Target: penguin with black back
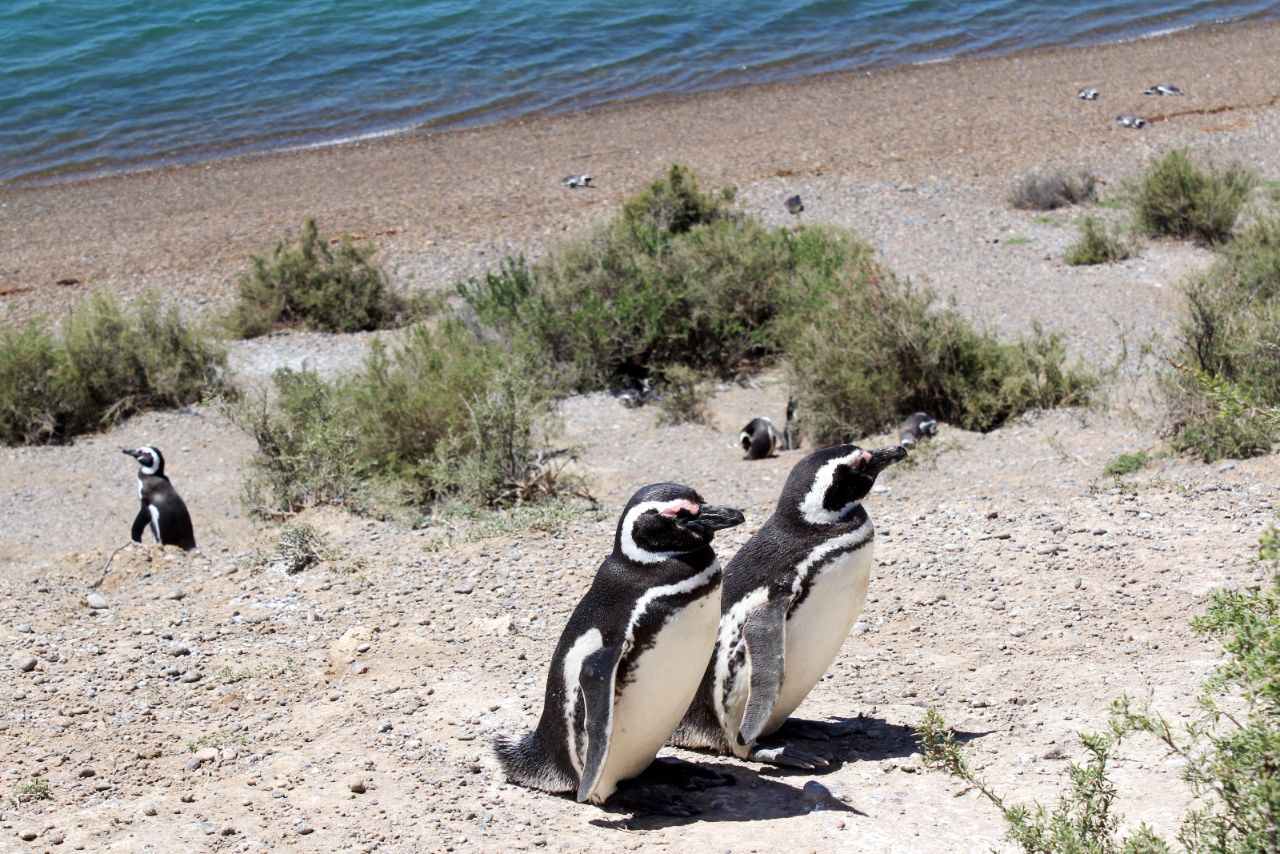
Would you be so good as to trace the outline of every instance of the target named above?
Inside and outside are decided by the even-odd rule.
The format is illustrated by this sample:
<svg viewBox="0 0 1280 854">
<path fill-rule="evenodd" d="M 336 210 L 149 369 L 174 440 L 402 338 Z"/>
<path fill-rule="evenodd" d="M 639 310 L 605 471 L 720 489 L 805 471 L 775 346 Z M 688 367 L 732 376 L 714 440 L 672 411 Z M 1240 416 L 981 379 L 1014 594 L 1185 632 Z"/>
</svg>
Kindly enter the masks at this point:
<svg viewBox="0 0 1280 854">
<path fill-rule="evenodd" d="M 900 444 L 909 449 L 913 449 L 922 439 L 934 436 L 937 432 L 937 421 L 926 413 L 922 412 L 916 412 L 905 419 L 900 427 L 899 434 Z"/>
<path fill-rule="evenodd" d="M 752 419 L 742 430 L 739 435 L 739 442 L 748 460 L 763 459 L 773 455 L 775 451 L 783 442 L 783 433 L 779 431 L 769 418 L 761 416 Z"/>
<path fill-rule="evenodd" d="M 735 755 L 754 761 L 799 768 L 823 767 L 827 760 L 788 744 L 768 742 L 828 669 L 865 602 L 872 563 L 874 528 L 863 503 L 881 470 L 908 454 L 901 445 L 870 452 L 848 443 L 810 453 L 794 467 L 785 484 L 775 512 L 745 544 L 725 569 L 720 625 L 714 652 L 691 706 L 672 737 L 673 745 Z"/>
<path fill-rule="evenodd" d="M 132 525 L 131 540 L 141 543 L 144 530 L 149 527 L 156 542 L 166 545 L 174 545 L 188 551 L 195 549 L 196 545 L 192 523 L 187 507 L 172 485 L 164 470 L 164 458 L 157 448 L 148 445 L 133 449 L 124 448 L 122 452 L 133 457 L 140 463 L 137 478 L 141 507 Z"/>
<path fill-rule="evenodd" d="M 720 614 L 721 568 L 711 545 L 716 531 L 742 524 L 744 517 L 738 509 L 708 504 L 692 487 L 662 482 L 637 490 L 622 512 L 611 552 L 602 563 L 588 592 L 575 608 L 551 657 L 542 714 L 536 729 L 516 739 L 498 736 L 494 751 L 509 782 L 555 793 L 573 792 L 579 802 L 605 803 L 623 782 L 644 772 L 675 728 L 692 699 L 716 641 Z M 637 804 L 646 811 L 688 816 L 697 810 L 675 798 L 660 802 L 636 785 L 618 793 L 612 804 Z"/>
</svg>

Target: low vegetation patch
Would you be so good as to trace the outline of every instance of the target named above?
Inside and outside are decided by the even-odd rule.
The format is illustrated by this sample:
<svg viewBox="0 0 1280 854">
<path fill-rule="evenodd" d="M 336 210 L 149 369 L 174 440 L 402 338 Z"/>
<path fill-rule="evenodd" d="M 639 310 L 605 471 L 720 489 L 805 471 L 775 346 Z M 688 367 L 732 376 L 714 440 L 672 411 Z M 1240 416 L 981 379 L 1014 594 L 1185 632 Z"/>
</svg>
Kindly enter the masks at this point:
<svg viewBox="0 0 1280 854">
<path fill-rule="evenodd" d="M 1223 243 L 1231 237 L 1237 220 L 1257 182 L 1254 174 L 1240 167 L 1202 169 L 1193 162 L 1185 149 L 1174 149 L 1151 163 L 1132 189 L 1138 226 L 1149 235 L 1184 238 L 1211 245 Z"/>
<path fill-rule="evenodd" d="M 52 789 L 47 779 L 37 776 L 18 784 L 9 798 L 15 809 L 23 803 L 48 799 L 52 799 Z"/>
<path fill-rule="evenodd" d="M 1115 477 L 1119 477 L 1135 473 L 1146 467 L 1152 459 L 1150 454 L 1145 451 L 1132 452 L 1118 455 L 1108 462 L 1104 468 L 1104 474 Z"/>
<path fill-rule="evenodd" d="M 259 568 L 277 568 L 290 575 L 298 573 L 334 557 L 336 553 L 328 545 L 322 534 L 308 522 L 293 522 L 283 526 L 276 536 L 276 541 L 271 549 L 257 552 L 250 561 L 253 566 Z"/>
<path fill-rule="evenodd" d="M 1065 251 L 1064 262 L 1071 266 L 1104 264 L 1126 259 L 1132 256 L 1134 250 L 1126 240 L 1110 231 L 1100 218 L 1090 216 L 1084 218 L 1080 224 L 1080 238 Z"/>
<path fill-rule="evenodd" d="M 250 339 L 279 328 L 301 328 L 330 332 L 353 332 L 377 329 L 397 324 L 406 315 L 406 302 L 391 290 L 386 273 L 373 257 L 378 249 L 372 244 L 355 242 L 345 234 L 335 246 L 320 236 L 314 217 L 307 218 L 297 242 L 279 241 L 270 254 L 250 255 L 251 268 L 240 275 L 238 301 L 224 323 L 231 336 Z"/>
<path fill-rule="evenodd" d="M 1200 690 L 1198 720 L 1177 729 L 1156 711 L 1123 698 L 1112 705 L 1108 733 L 1080 735 L 1087 761 L 1068 765 L 1068 789 L 1052 810 L 1040 805 L 1012 804 L 975 774 L 956 739 L 935 710 L 930 709 L 917 731 L 927 765 L 954 775 L 982 793 L 1005 816 L 1006 839 L 1026 852 L 1171 852 L 1175 848 L 1142 823 L 1126 836 L 1120 833 L 1121 818 L 1114 805 L 1118 794 L 1109 774 L 1122 740 L 1142 733 L 1153 737 L 1181 761 L 1181 774 L 1196 802 L 1182 817 L 1178 837 L 1182 849 L 1193 854 L 1219 854 L 1276 851 L 1280 793 L 1280 666 L 1280 543 L 1274 526 L 1263 539 L 1259 558 L 1272 574 L 1269 588 L 1215 592 L 1205 615 L 1193 622 L 1194 631 L 1220 641 L 1226 659 Z"/>
<path fill-rule="evenodd" d="M 1027 340 L 1009 346 L 978 330 L 927 291 L 899 281 L 876 261 L 870 247 L 849 230 L 811 226 L 771 229 L 732 207 L 732 192 L 705 193 L 680 166 L 625 203 L 617 218 L 583 237 L 553 248 L 534 265 L 510 258 L 497 273 L 459 285 L 459 292 L 479 324 L 520 345 L 557 390 L 587 390 L 666 380 L 669 405 L 685 412 L 682 372 L 725 373 L 760 358 L 781 358 L 789 367 L 814 442 L 835 441 L 875 430 L 906 412 L 923 409 L 970 428 L 989 429 L 1027 408 L 1082 401 L 1092 381 L 1082 372 L 1065 368 L 1061 342 L 1037 331 Z"/>
<path fill-rule="evenodd" d="M 275 402 L 259 399 L 230 406 L 231 416 L 256 439 L 260 452 L 246 494 L 248 505 L 264 516 L 288 514 L 318 504 L 335 503 L 359 510 L 382 510 L 402 504 L 421 507 L 435 501 L 458 500 L 480 506 L 513 505 L 559 495 L 569 481 L 560 477 L 563 460 L 548 446 L 554 425 L 551 395 L 529 377 L 535 376 L 507 346 L 483 339 L 462 322 L 448 317 L 433 326 L 420 324 L 410 329 L 403 342 L 392 351 L 376 344 L 361 372 L 329 383 L 310 372 L 280 371 L 275 375 Z"/>
<path fill-rule="evenodd" d="M 175 306 L 165 306 L 155 294 L 142 297 L 126 313 L 115 299 L 100 294 L 70 313 L 56 336 L 46 325 L 33 322 L 20 329 L 0 329 L 0 439 L 9 444 L 26 444 L 64 440 L 75 435 L 107 428 L 124 417 L 143 410 L 188 405 L 213 392 L 224 390 L 225 355 L 222 348 L 184 321 Z"/>
<path fill-rule="evenodd" d="M 1268 452 L 1280 438 L 1280 216 L 1254 223 L 1221 249 L 1220 257 L 1208 271 L 1190 276 L 1182 285 L 1188 304 L 1167 381 L 1173 408 L 1171 429 L 1177 449 L 1196 453 L 1205 460 L 1251 456 Z"/>
<path fill-rule="evenodd" d="M 664 392 L 659 402 L 662 423 L 671 424 L 690 423 L 705 424 L 710 420 L 710 414 L 707 404 L 710 389 L 708 378 L 702 373 L 679 364 L 667 366 L 664 372 Z"/>
<path fill-rule="evenodd" d="M 1083 172 L 1073 174 L 1062 171 L 1056 171 L 1048 174 L 1036 173 L 1028 175 L 1018 182 L 1010 194 L 1009 201 L 1014 208 L 1028 210 L 1046 211 L 1095 200 L 1097 180 L 1091 173 Z"/>
</svg>

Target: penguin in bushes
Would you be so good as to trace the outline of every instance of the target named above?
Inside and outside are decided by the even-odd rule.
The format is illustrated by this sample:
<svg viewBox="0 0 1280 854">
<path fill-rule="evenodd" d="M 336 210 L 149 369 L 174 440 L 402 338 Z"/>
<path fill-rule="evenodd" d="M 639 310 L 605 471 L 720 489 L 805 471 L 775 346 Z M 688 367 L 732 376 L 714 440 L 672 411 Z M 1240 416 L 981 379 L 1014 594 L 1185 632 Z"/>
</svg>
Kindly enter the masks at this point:
<svg viewBox="0 0 1280 854">
<path fill-rule="evenodd" d="M 735 508 L 707 504 L 695 490 L 675 483 L 658 483 L 637 490 L 624 509 L 616 529 L 613 550 L 602 563 L 588 592 L 575 608 L 551 657 L 543 710 L 537 728 L 517 738 L 498 736 L 493 747 L 508 781 L 547 792 L 574 793 L 578 801 L 601 804 L 610 799 L 622 783 L 646 771 L 690 704 L 716 641 L 720 615 L 721 568 L 711 545 L 716 532 L 743 523 L 743 514 Z M 691 815 L 697 810 L 676 799 L 658 800 L 636 785 L 621 790 L 611 803 L 672 815 Z"/>
</svg>

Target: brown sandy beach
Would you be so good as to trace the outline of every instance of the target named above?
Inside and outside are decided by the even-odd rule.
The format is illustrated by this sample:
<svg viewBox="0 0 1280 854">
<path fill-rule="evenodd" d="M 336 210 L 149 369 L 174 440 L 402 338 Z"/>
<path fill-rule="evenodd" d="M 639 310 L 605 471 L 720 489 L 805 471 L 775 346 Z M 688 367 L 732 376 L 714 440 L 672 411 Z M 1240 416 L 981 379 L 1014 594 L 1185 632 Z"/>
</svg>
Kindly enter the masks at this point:
<svg viewBox="0 0 1280 854">
<path fill-rule="evenodd" d="M 745 511 L 747 523 L 716 538 L 726 558 L 766 520 L 800 451 L 748 463 L 735 440 L 753 415 L 782 416 L 788 391 L 776 372 L 716 387 L 708 425 L 661 426 L 650 407 L 628 408 L 604 393 L 564 401 L 565 443 L 584 449 L 579 465 L 604 513 L 580 512 L 552 535 L 503 519 L 485 535 L 449 520 L 422 530 L 324 508 L 301 516 L 325 535 L 333 556 L 294 574 L 252 556 L 273 547 L 279 528 L 251 520 L 239 499 L 254 443 L 210 406 L 147 413 L 69 445 L 5 448 L 1 460 L 0 536 L 0 851 L 309 852 L 703 851 L 978 852 L 1002 845 L 1003 824 L 975 790 L 923 766 L 911 728 L 934 706 L 962 733 L 975 770 L 1014 801 L 1055 802 L 1067 762 L 1084 760 L 1077 733 L 1105 729 L 1107 703 L 1123 695 L 1149 699 L 1175 725 L 1193 718 L 1198 685 L 1222 659 L 1220 646 L 1188 629 L 1212 590 L 1263 583 L 1256 542 L 1280 506 L 1280 455 L 1211 464 L 1164 455 L 1156 423 L 1122 405 L 1031 413 L 985 435 L 942 425 L 940 436 L 884 476 L 867 503 L 877 530 L 869 601 L 832 666 L 797 712 L 804 719 L 851 721 L 854 734 L 809 746 L 832 760 L 829 769 L 798 773 L 683 751 L 665 751 L 732 775 L 735 786 L 681 795 L 703 811 L 687 822 L 615 813 L 503 783 L 487 748 L 495 734 L 520 732 L 537 721 L 550 649 L 612 541 L 617 512 L 637 485 L 675 479 Z M 1152 155 L 1176 145 L 1280 179 L 1280 25 L 1210 28 L 1129 43 L 826 77 L 443 133 L 37 187 L 0 186 L 0 324 L 61 312 L 93 291 L 165 290 L 189 309 L 227 307 L 242 260 L 317 215 L 324 230 L 371 236 L 407 287 L 435 287 L 611 215 L 620 199 L 679 161 L 709 185 L 736 184 L 744 207 L 778 225 L 794 222 L 781 202 L 800 192 L 806 221 L 855 226 L 896 271 L 953 297 L 960 310 L 1012 336 L 1039 318 L 1094 364 L 1127 350 L 1115 388 L 1146 388 L 1138 344 L 1169 332 L 1182 310 L 1177 282 L 1213 256 L 1182 242 L 1155 240 L 1124 262 L 1077 269 L 1060 260 L 1084 210 L 1115 219 L 1124 213 L 1101 205 L 1039 214 L 1011 209 L 1004 197 L 1015 180 L 1035 168 L 1092 169 L 1106 199 Z M 191 509 L 201 552 L 122 546 L 138 507 L 133 465 L 119 450 L 151 441 L 165 450 L 168 473 Z M 1190 799 L 1177 760 L 1148 739 L 1127 740 L 1113 769 L 1126 831 L 1145 821 L 1171 837 Z M 328 376 L 358 365 L 371 336 L 285 333 L 228 345 L 236 381 L 263 380 L 275 366 L 309 364 Z M 1156 458 L 1122 483 L 1103 473 L 1110 460 L 1144 449 Z M 1152 120 L 1143 131 L 1118 128 L 1113 117 L 1130 110 Z M 1184 98 L 1143 97 L 1155 82 L 1182 86 Z M 562 175 L 592 173 L 596 189 L 566 190 Z M 1103 90 L 1097 103 L 1074 97 L 1082 85 Z"/>
<path fill-rule="evenodd" d="M 996 207 L 1015 178 L 1040 167 L 1090 168 L 1107 180 L 1130 173 L 1154 151 L 1185 144 L 1248 162 L 1272 176 L 1271 154 L 1280 142 L 1280 24 L 1208 28 L 1126 43 L 821 77 L 796 83 L 735 89 L 682 98 L 653 99 L 586 113 L 515 121 L 494 126 L 178 167 L 51 186 L 0 186 L 0 290 L 4 290 L 0 322 L 59 312 L 84 293 L 101 288 L 127 293 L 154 285 L 186 300 L 226 300 L 247 252 L 262 250 L 315 214 L 326 231 L 373 235 L 414 286 L 434 287 L 489 264 L 501 252 L 537 250 L 541 242 L 610 213 L 619 199 L 675 162 L 690 165 L 706 184 L 734 184 L 766 212 L 795 190 L 827 203 L 808 205 L 813 219 L 858 222 L 855 188 L 886 187 L 899 190 L 927 182 L 944 184 L 951 194 Z M 594 175 L 596 189 L 572 193 L 560 185 L 559 177 L 575 171 Z M 1186 98 L 1151 98 L 1139 94 L 1149 84 L 1168 81 L 1183 87 Z M 1152 120 L 1142 132 L 1118 128 L 1113 117 L 1131 110 Z M 1103 90 L 1098 102 L 1079 101 L 1073 96 L 1081 85 Z M 67 288 L 54 283 L 69 277 L 81 283 Z"/>
</svg>

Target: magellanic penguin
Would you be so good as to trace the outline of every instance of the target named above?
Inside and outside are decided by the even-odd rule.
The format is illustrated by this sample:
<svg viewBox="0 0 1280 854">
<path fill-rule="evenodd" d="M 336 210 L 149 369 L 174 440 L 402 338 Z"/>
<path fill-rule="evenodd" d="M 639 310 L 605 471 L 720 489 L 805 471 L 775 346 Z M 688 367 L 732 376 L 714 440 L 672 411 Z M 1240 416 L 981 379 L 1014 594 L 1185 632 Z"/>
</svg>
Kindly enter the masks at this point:
<svg viewBox="0 0 1280 854">
<path fill-rule="evenodd" d="M 899 434 L 899 443 L 910 450 L 922 439 L 936 435 L 937 431 L 937 421 L 924 412 L 917 412 L 906 418 L 900 427 Z"/>
<path fill-rule="evenodd" d="M 144 530 L 149 526 L 157 543 L 178 546 L 188 551 L 195 549 L 196 545 L 191 519 L 187 508 L 164 472 L 164 460 L 159 450 L 152 446 L 145 446 L 135 449 L 122 449 L 124 453 L 134 457 L 140 465 L 137 477 L 141 507 L 132 525 L 131 540 L 141 543 Z"/>
<path fill-rule="evenodd" d="M 768 417 L 761 416 L 752 419 L 742 430 L 739 435 L 739 442 L 747 458 L 753 460 L 767 458 L 773 454 L 783 442 L 784 437 Z"/>
<path fill-rule="evenodd" d="M 672 738 L 675 745 L 732 754 L 755 761 L 809 768 L 825 764 L 825 760 L 785 746 L 765 746 L 756 742 L 778 730 L 818 681 L 834 659 L 865 601 L 872 563 L 873 525 L 862 503 L 882 469 L 908 454 L 900 445 L 871 452 L 846 444 L 810 453 L 790 472 L 775 512 L 726 566 L 720 626 L 714 653 L 691 705 Z"/>
<path fill-rule="evenodd" d="M 637 776 L 649 766 L 691 702 L 716 640 L 720 611 L 721 569 L 711 545 L 715 532 L 744 522 L 739 509 L 707 504 L 694 489 L 669 482 L 640 488 L 625 507 L 617 527 L 613 551 L 602 563 L 588 592 L 575 608 L 552 655 L 542 714 L 536 729 L 515 740 L 499 735 L 494 748 L 508 781 L 549 792 L 575 792 L 577 800 L 601 804 L 613 794 L 620 781 Z"/>
</svg>

